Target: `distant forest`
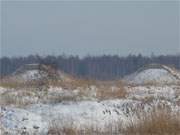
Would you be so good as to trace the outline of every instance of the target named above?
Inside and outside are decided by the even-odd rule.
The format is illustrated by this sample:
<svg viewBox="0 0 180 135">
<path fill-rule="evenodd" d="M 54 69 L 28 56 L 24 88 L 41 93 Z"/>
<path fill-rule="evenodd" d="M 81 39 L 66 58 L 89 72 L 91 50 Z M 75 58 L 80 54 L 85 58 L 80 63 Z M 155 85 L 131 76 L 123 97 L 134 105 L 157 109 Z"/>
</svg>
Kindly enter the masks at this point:
<svg viewBox="0 0 180 135">
<path fill-rule="evenodd" d="M 153 55 L 149 57 L 140 55 L 130 55 L 126 57 L 121 57 L 117 55 L 113 55 L 91 56 L 87 56 L 83 58 L 79 58 L 78 56 L 68 56 L 64 55 L 56 56 L 51 56 L 51 55 L 43 57 L 36 55 L 32 55 L 25 57 L 4 57 L 0 58 L 0 73 L 1 77 L 12 74 L 15 71 L 21 66 L 25 64 L 42 63 L 54 65 L 57 68 L 67 73 L 78 76 L 78 77 L 89 78 L 105 80 L 108 79 L 117 79 L 134 72 L 139 68 L 147 64 L 154 63 L 161 64 L 170 65 L 178 69 L 180 69 L 180 55 L 169 55 L 153 56 Z"/>
</svg>

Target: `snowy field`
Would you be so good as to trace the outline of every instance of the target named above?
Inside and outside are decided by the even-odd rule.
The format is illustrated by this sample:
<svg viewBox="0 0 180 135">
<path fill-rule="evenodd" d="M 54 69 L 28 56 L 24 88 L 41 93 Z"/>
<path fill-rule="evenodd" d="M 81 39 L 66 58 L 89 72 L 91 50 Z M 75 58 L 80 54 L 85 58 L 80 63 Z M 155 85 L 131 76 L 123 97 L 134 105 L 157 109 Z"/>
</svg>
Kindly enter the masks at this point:
<svg viewBox="0 0 180 135">
<path fill-rule="evenodd" d="M 0 134 L 5 135 L 50 135 L 50 127 L 54 124 L 58 124 L 58 128 L 68 127 L 82 130 L 93 127 L 101 131 L 112 130 L 112 132 L 118 128 L 118 134 L 124 134 L 119 130 L 119 126 L 123 130 L 133 123 L 136 124 L 143 115 L 147 113 L 151 113 L 154 109 L 165 108 L 171 110 L 168 112 L 175 114 L 179 114 L 180 110 L 180 87 L 178 77 L 179 73 L 174 72 L 172 73 L 164 69 L 147 69 L 145 70 L 127 77 L 130 82 L 134 81 L 134 84 L 123 84 L 123 90 L 118 89 L 119 86 L 113 85 L 107 88 L 94 85 L 79 87 L 73 89 L 69 89 L 59 86 L 58 87 L 52 86 L 46 91 L 27 90 L 24 88 L 14 88 L 0 87 L 0 122 L 1 124 L 0 129 Z M 100 88 L 104 88 L 104 91 L 111 91 L 111 93 L 102 93 L 99 95 Z M 111 94 L 116 93 L 125 92 L 125 93 L 118 96 Z M 149 84 L 142 82 L 150 80 Z M 157 82 L 153 85 L 152 80 Z M 102 95 L 107 97 L 102 99 Z M 62 134 L 67 134 L 62 131 Z M 26 75 L 22 76 L 26 78 Z"/>
</svg>

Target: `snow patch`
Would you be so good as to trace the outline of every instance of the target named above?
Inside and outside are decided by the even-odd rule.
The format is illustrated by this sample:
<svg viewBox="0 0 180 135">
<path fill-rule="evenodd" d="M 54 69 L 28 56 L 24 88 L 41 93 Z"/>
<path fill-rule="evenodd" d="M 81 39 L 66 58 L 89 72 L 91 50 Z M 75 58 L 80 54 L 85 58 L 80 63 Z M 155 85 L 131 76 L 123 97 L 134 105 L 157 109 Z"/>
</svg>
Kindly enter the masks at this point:
<svg viewBox="0 0 180 135">
<path fill-rule="evenodd" d="M 2 123 L 4 128 L 12 134 L 19 134 L 19 132 L 36 133 L 40 133 L 47 132 L 47 126 L 48 126 L 46 122 L 44 121 L 43 120 L 40 115 L 36 114 L 33 113 L 23 109 L 11 108 L 7 108 L 1 107 L 0 109 L 1 119 L 0 117 L 0 122 Z"/>
</svg>

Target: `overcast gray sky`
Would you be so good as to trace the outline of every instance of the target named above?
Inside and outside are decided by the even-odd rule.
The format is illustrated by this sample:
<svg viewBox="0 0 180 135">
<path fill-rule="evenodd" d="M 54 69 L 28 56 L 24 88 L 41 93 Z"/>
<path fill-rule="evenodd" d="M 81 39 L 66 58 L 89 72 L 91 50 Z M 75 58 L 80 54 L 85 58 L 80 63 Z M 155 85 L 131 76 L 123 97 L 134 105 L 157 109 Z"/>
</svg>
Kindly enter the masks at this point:
<svg viewBox="0 0 180 135">
<path fill-rule="evenodd" d="M 129 54 L 136 54 L 140 53 L 146 55 L 150 55 L 153 51 L 156 55 L 161 54 L 175 54 L 179 52 L 179 17 L 180 19 L 179 10 L 179 5 L 178 1 L 170 2 L 159 2 L 155 1 L 143 2 L 144 1 L 124 2 L 121 1 L 117 2 L 62 2 L 58 1 L 50 2 L 32 2 L 28 1 L 24 2 L 11 2 L 1 2 L 1 21 L 2 25 L 1 30 L 1 56 L 21 56 L 38 53 L 42 55 L 53 54 L 58 55 L 63 53 L 68 54 L 84 56 L 88 54 L 92 55 L 111 54 L 117 54 L 121 56 L 125 56 Z"/>
</svg>

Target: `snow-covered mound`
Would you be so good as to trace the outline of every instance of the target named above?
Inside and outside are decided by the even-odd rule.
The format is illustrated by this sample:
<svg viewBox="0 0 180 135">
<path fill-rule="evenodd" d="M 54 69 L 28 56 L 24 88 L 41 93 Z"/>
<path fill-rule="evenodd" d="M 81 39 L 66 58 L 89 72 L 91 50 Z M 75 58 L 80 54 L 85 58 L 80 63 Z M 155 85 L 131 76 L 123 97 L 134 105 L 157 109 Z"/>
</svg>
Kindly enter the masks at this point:
<svg viewBox="0 0 180 135">
<path fill-rule="evenodd" d="M 19 74 L 19 78 L 20 78 L 24 80 L 35 80 L 39 78 L 40 78 L 40 73 L 39 75 L 38 70 L 28 70 L 30 71 L 26 71 L 23 73 Z"/>
<path fill-rule="evenodd" d="M 15 80 L 26 81 L 37 80 L 48 75 L 49 74 L 55 76 L 60 79 L 62 80 L 66 80 L 70 79 L 70 76 L 62 72 L 63 71 L 56 70 L 51 67 L 49 67 L 45 65 L 40 65 L 42 66 L 41 68 L 39 64 L 28 64 L 24 65 L 17 69 L 13 74 L 13 78 L 17 79 Z"/>
<path fill-rule="evenodd" d="M 27 64 L 25 65 L 24 65 L 20 67 L 13 73 L 13 77 L 18 80 L 25 81 L 33 80 L 37 80 L 37 79 L 41 78 L 41 76 L 38 69 L 39 69 L 39 64 Z"/>
<path fill-rule="evenodd" d="M 176 83 L 180 82 L 180 75 L 178 71 L 174 69 L 164 65 L 150 64 L 152 65 L 148 65 L 140 69 L 136 72 L 126 77 L 125 76 L 125 80 L 131 83 L 136 84 L 154 84 L 152 83 L 159 84 L 178 84 Z"/>
</svg>

